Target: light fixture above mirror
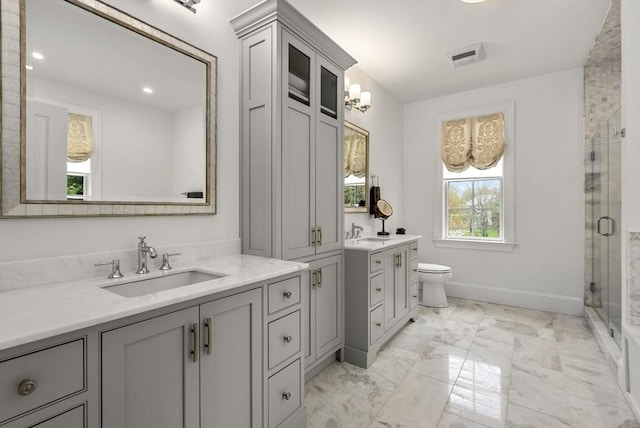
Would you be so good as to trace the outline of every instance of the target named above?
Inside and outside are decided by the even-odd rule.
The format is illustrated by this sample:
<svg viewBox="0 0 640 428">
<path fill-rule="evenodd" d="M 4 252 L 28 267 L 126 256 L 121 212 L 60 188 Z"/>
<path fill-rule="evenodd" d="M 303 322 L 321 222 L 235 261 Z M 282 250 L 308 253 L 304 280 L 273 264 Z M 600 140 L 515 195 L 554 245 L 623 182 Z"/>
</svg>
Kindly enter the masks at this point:
<svg viewBox="0 0 640 428">
<path fill-rule="evenodd" d="M 351 84 L 348 76 L 344 77 L 345 108 L 348 110 L 354 108 L 364 113 L 371 108 L 371 91 L 362 91 L 359 84 Z"/>
<path fill-rule="evenodd" d="M 190 11 L 195 14 L 196 12 L 195 5 L 199 3 L 200 3 L 201 0 L 173 0 L 183 6 Z"/>
</svg>

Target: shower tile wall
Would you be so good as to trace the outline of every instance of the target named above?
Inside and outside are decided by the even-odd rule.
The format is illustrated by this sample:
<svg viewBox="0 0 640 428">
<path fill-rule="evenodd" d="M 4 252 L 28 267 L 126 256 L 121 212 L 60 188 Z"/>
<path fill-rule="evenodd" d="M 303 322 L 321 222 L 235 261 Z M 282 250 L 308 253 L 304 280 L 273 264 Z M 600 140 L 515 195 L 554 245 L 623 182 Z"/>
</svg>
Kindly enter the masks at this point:
<svg viewBox="0 0 640 428">
<path fill-rule="evenodd" d="M 599 200 L 598 196 L 601 188 L 598 169 L 594 169 L 588 154 L 592 151 L 592 144 L 600 141 L 600 126 L 617 111 L 621 102 L 620 0 L 614 0 L 608 15 L 601 31 L 597 38 L 584 69 L 585 125 L 585 236 L 585 305 L 597 307 L 601 306 L 601 290 L 597 288 L 594 293 L 590 293 L 590 282 L 599 277 L 600 255 L 599 240 L 593 240 L 593 234 L 595 230 L 593 202 Z"/>
<path fill-rule="evenodd" d="M 640 325 L 640 232 L 630 232 L 628 238 L 628 272 L 627 276 L 628 286 L 628 315 L 627 320 L 629 324 Z"/>
</svg>

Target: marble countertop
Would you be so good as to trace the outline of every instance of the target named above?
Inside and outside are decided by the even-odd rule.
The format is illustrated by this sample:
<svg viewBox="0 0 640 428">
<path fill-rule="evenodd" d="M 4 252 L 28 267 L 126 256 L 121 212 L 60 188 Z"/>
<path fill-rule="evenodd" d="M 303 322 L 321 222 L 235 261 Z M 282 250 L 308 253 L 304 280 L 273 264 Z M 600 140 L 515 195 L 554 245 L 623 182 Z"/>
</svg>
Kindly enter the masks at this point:
<svg viewBox="0 0 640 428">
<path fill-rule="evenodd" d="M 308 270 L 308 264 L 244 255 L 220 256 L 194 265 L 171 270 L 168 274 L 195 269 L 205 272 L 226 275 L 222 278 L 135 297 L 124 297 L 101 288 L 124 283 L 140 278 L 133 272 L 123 272 L 124 277 L 119 279 L 107 279 L 103 277 L 40 286 L 0 292 L 0 351 L 16 346 L 85 328 L 152 310 L 229 290 L 284 275 Z M 168 273 L 155 271 L 143 276 L 145 279 L 166 275 Z"/>
<path fill-rule="evenodd" d="M 391 234 L 386 237 L 374 236 L 345 240 L 345 250 L 357 250 L 370 251 L 383 250 L 390 247 L 407 243 L 422 238 L 422 235 L 401 235 Z"/>
</svg>

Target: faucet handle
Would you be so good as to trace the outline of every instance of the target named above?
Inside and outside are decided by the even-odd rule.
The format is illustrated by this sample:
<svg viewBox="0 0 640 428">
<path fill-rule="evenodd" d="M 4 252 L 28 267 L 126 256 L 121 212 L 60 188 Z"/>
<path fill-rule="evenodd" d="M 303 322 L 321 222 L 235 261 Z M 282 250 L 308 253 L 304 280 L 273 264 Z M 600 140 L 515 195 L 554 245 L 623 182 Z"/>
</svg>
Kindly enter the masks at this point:
<svg viewBox="0 0 640 428">
<path fill-rule="evenodd" d="M 169 262 L 169 257 L 181 255 L 181 253 L 164 253 L 161 267 L 158 269 L 163 270 L 168 270 L 172 269 L 172 268 Z"/>
<path fill-rule="evenodd" d="M 144 243 L 146 238 L 146 236 L 138 236 L 139 241 L 140 243 Z"/>
<path fill-rule="evenodd" d="M 108 279 L 114 279 L 121 278 L 124 276 L 120 271 L 120 263 L 119 259 L 115 259 L 110 262 L 105 262 L 97 263 L 93 266 L 99 267 L 98 266 L 112 265 L 112 270 L 109 276 L 108 275 Z"/>
</svg>

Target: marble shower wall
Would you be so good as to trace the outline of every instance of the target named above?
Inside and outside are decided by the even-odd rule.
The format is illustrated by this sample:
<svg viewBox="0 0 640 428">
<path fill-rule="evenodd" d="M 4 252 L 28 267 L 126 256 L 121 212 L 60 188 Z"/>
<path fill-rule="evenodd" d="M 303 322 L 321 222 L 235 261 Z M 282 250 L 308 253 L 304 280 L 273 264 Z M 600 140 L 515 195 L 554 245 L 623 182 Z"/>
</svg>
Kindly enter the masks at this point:
<svg viewBox="0 0 640 428">
<path fill-rule="evenodd" d="M 594 167 L 589 155 L 595 149 L 594 144 L 599 144 L 601 139 L 600 130 L 601 125 L 619 109 L 621 104 L 621 61 L 620 0 L 613 0 L 611 7 L 600 33 L 597 38 L 584 69 L 585 123 L 585 242 L 585 305 L 596 307 L 602 307 L 602 290 L 599 286 L 600 266 L 600 241 L 594 238 L 595 227 L 594 216 L 599 210 L 597 206 L 601 187 L 599 170 Z M 597 284 L 594 294 L 590 290 L 591 281 Z"/>
</svg>

